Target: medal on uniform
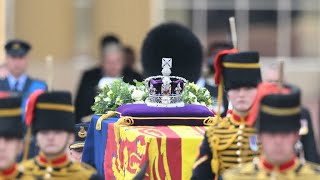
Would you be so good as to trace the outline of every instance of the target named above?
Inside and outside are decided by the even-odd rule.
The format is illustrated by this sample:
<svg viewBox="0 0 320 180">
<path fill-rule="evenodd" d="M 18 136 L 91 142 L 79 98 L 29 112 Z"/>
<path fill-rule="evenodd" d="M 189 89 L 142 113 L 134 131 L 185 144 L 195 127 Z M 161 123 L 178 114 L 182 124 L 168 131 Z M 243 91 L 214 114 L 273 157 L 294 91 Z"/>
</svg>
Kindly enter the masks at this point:
<svg viewBox="0 0 320 180">
<path fill-rule="evenodd" d="M 258 148 L 257 135 L 253 135 L 249 137 L 249 141 L 250 149 L 253 151 L 258 151 L 259 147 Z"/>
</svg>

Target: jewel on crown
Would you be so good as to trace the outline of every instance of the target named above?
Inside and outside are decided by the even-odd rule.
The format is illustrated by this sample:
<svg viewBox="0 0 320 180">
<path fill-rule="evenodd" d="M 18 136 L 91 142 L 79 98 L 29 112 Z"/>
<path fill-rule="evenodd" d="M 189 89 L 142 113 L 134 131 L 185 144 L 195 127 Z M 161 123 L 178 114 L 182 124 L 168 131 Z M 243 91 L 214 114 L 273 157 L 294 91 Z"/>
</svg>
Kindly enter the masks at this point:
<svg viewBox="0 0 320 180">
<path fill-rule="evenodd" d="M 188 81 L 184 78 L 176 76 L 170 76 L 171 72 L 172 62 L 172 58 L 162 58 L 162 75 L 154 76 L 152 76 L 144 80 L 146 86 L 149 93 L 149 97 L 145 101 L 148 106 L 161 107 L 180 107 L 184 106 L 184 104 L 182 100 L 182 93 L 187 82 Z"/>
</svg>

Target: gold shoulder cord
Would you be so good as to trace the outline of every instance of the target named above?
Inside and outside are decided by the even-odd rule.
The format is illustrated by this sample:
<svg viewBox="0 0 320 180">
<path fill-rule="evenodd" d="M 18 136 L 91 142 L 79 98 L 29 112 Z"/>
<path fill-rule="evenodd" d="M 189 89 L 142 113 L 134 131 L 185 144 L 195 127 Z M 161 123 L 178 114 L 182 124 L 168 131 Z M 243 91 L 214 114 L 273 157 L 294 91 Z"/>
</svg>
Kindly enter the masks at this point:
<svg viewBox="0 0 320 180">
<path fill-rule="evenodd" d="M 219 163 L 218 151 L 221 151 L 226 149 L 233 143 L 237 136 L 237 134 L 234 134 L 230 139 L 230 141 L 224 145 L 219 145 L 220 141 L 220 139 L 215 133 L 216 128 L 220 128 L 222 127 L 227 128 L 230 124 L 229 125 L 229 120 L 226 116 L 225 118 L 223 118 L 221 122 L 215 126 L 213 126 L 208 130 L 207 135 L 208 141 L 212 154 L 211 166 L 216 178 L 218 177 L 219 173 L 220 166 Z"/>
</svg>

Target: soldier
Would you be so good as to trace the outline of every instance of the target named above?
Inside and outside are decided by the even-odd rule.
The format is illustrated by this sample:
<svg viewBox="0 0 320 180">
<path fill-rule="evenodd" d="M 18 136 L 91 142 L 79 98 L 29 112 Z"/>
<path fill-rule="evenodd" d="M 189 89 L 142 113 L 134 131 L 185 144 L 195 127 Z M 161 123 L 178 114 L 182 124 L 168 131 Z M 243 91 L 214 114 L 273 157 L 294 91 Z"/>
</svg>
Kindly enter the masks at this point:
<svg viewBox="0 0 320 180">
<path fill-rule="evenodd" d="M 36 136 L 37 145 L 39 146 L 40 152 L 36 157 L 27 161 L 23 162 L 26 172 L 30 173 L 40 178 L 69 179 L 95 179 L 100 178 L 95 175 L 95 170 L 90 166 L 83 163 L 75 163 L 69 160 L 67 153 L 68 145 L 74 142 L 74 135 L 73 133 L 75 124 L 74 115 L 74 107 L 71 103 L 71 94 L 68 92 L 51 92 L 37 91 L 30 96 L 27 104 L 26 121 L 27 125 L 32 128 L 32 133 Z"/>
<path fill-rule="evenodd" d="M 75 162 L 81 162 L 83 149 L 84 147 L 85 141 L 87 134 L 87 132 L 89 124 L 87 123 L 79 123 L 81 124 L 76 124 L 75 129 L 75 135 L 76 139 L 74 143 L 73 143 L 69 146 L 70 154 L 70 159 Z"/>
<path fill-rule="evenodd" d="M 33 177 L 25 174 L 22 167 L 16 164 L 16 160 L 17 156 L 21 153 L 23 146 L 23 141 L 22 143 L 23 135 L 23 126 L 21 116 L 22 115 L 21 110 L 21 98 L 15 97 L 7 98 L 1 98 L 0 101 L 0 161 L 0 179 L 34 179 Z"/>
<path fill-rule="evenodd" d="M 304 125 L 300 128 L 303 130 L 305 127 L 306 131 L 301 131 L 302 132 L 301 137 L 300 139 L 303 145 L 304 155 L 306 160 L 315 163 L 320 163 L 319 157 L 317 151 L 315 139 L 313 129 L 313 123 L 309 110 L 304 106 L 302 106 L 301 113 L 301 124 Z M 262 76 L 264 82 L 277 83 L 280 81 L 280 75 L 279 71 L 280 67 L 278 63 L 273 63 L 264 68 Z"/>
<path fill-rule="evenodd" d="M 25 106 L 27 98 L 30 94 L 36 90 L 41 89 L 45 90 L 47 87 L 46 83 L 32 78 L 26 74 L 27 65 L 29 60 L 28 58 L 28 54 L 31 49 L 31 45 L 27 42 L 22 40 L 17 39 L 8 41 L 5 46 L 6 56 L 6 68 L 8 69 L 8 73 L 4 79 L 0 79 L 0 91 L 9 91 L 22 97 L 22 103 L 23 111 Z"/>
<path fill-rule="evenodd" d="M 270 93 L 261 97 L 260 104 L 255 104 L 258 106 L 256 115 L 253 117 L 258 117 L 256 125 L 257 125 L 258 136 L 262 146 L 262 153 L 260 157 L 249 163 L 245 164 L 240 168 L 230 169 L 223 174 L 223 179 L 239 179 L 243 180 L 248 179 L 257 179 L 261 180 L 272 179 L 320 179 L 320 166 L 306 162 L 303 157 L 299 159 L 296 155 L 295 149 L 300 152 L 302 145 L 298 143 L 299 135 L 301 110 L 300 97 L 300 91 L 297 87 L 290 85 L 285 85 L 284 88 L 275 93 Z M 261 84 L 258 89 L 259 91 L 264 89 L 268 86 L 278 86 L 274 84 Z"/>
<path fill-rule="evenodd" d="M 8 92 L 12 95 L 17 96 L 22 96 L 22 102 L 21 107 L 22 105 L 23 119 L 24 115 L 26 102 L 30 94 L 35 91 L 41 89 L 43 90 L 48 89 L 46 83 L 42 81 L 34 79 L 26 74 L 27 66 L 29 60 L 28 55 L 31 49 L 32 49 L 31 45 L 27 42 L 19 39 L 9 40 L 5 46 L 6 58 L 5 60 L 6 66 L 5 66 L 8 72 L 5 76 L 0 79 L 0 91 Z M 29 158 L 33 157 L 37 154 L 38 150 L 35 146 L 34 140 L 32 139 L 28 156 Z M 20 161 L 22 157 L 18 157 L 19 161 Z"/>
<path fill-rule="evenodd" d="M 254 126 L 254 122 L 248 120 L 248 116 L 247 115 L 252 105 L 256 95 L 256 88 L 261 79 L 259 60 L 259 54 L 256 52 L 239 52 L 235 49 L 223 50 L 216 56 L 215 62 L 215 81 L 220 86 L 224 85 L 224 88 L 227 93 L 228 99 L 231 103 L 233 107 L 233 110 L 229 112 L 227 116 L 221 120 L 215 125 L 210 128 L 206 133 L 203 141 L 200 147 L 199 155 L 193 167 L 192 179 L 209 179 L 218 178 L 220 174 L 226 169 L 243 163 L 252 161 L 254 155 L 258 153 L 258 145 L 254 140 L 254 135 L 255 131 Z M 218 96 L 222 97 L 222 86 Z"/>
</svg>

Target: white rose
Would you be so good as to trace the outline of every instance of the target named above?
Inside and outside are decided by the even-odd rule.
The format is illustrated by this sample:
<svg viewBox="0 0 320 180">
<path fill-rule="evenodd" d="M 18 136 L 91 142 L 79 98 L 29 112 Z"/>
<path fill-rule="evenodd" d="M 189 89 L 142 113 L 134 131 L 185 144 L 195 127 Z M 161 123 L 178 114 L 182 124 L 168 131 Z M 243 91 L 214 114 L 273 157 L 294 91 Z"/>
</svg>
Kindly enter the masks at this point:
<svg viewBox="0 0 320 180">
<path fill-rule="evenodd" d="M 143 97 L 144 93 L 143 91 L 139 90 L 134 90 L 131 96 L 133 100 L 137 101 L 141 101 Z"/>
<path fill-rule="evenodd" d="M 138 89 L 143 91 L 147 88 L 143 85 L 141 85 L 141 87 L 140 85 Z"/>
<path fill-rule="evenodd" d="M 95 96 L 95 102 L 97 102 L 101 101 L 101 98 L 97 96 L 96 98 Z"/>
<path fill-rule="evenodd" d="M 197 97 L 191 92 L 189 92 L 188 96 L 191 101 L 191 103 L 195 104 L 193 103 L 197 102 Z"/>
<path fill-rule="evenodd" d="M 210 97 L 210 93 L 207 89 L 204 94 L 206 98 L 207 97 Z"/>
<path fill-rule="evenodd" d="M 107 96 L 109 96 L 113 95 L 113 92 L 111 91 L 110 90 L 107 94 Z"/>
<path fill-rule="evenodd" d="M 130 85 L 128 89 L 130 90 L 128 91 L 133 91 L 137 88 L 135 86 L 131 85 Z"/>
<path fill-rule="evenodd" d="M 104 101 L 108 103 L 112 102 L 110 101 L 112 100 L 108 97 L 102 99 L 104 100 Z"/>
<path fill-rule="evenodd" d="M 190 91 L 188 95 L 189 97 L 190 98 L 197 97 L 191 92 Z"/>
<path fill-rule="evenodd" d="M 120 105 L 124 104 L 123 103 L 123 101 L 118 97 L 117 96 L 115 104 Z"/>
</svg>

